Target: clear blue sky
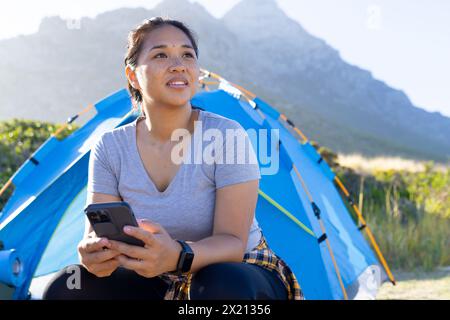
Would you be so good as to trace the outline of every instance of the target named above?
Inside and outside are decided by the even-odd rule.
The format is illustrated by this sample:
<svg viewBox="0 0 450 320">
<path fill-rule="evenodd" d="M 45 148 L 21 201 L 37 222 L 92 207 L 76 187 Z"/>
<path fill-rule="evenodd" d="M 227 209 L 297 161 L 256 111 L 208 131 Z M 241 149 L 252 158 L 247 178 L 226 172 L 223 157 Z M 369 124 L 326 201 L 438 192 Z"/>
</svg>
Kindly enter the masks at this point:
<svg viewBox="0 0 450 320">
<path fill-rule="evenodd" d="M 342 57 L 348 62 L 371 71 L 376 78 L 384 81 L 391 86 L 405 91 L 415 105 L 431 111 L 438 111 L 450 117 L 450 1 L 446 0 L 312 0 L 277 0 L 278 5 L 292 18 L 300 22 L 308 32 L 323 39 L 340 52 Z M 121 7 L 144 7 L 151 8 L 162 0 L 16 0 L 0 3 L 0 39 L 36 32 L 42 17 L 50 15 L 59 15 L 65 18 L 93 17 L 99 13 Z M 218 19 L 240 0 L 192 0 L 200 3 Z"/>
</svg>

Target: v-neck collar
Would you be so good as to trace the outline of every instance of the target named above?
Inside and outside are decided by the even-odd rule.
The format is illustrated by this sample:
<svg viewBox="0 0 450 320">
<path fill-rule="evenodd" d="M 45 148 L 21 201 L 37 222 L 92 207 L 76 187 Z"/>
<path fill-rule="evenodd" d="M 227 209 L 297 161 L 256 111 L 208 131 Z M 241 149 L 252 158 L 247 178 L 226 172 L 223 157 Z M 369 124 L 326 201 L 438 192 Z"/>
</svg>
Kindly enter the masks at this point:
<svg viewBox="0 0 450 320">
<path fill-rule="evenodd" d="M 194 130 L 190 138 L 190 144 L 187 150 L 186 154 L 183 155 L 183 161 L 179 166 L 175 175 L 171 180 L 166 188 L 162 191 L 159 190 L 153 180 L 150 176 L 146 169 L 138 148 L 137 143 L 137 122 L 144 117 L 140 116 L 133 122 L 132 141 L 133 151 L 136 156 L 136 159 L 138 163 L 139 170 L 142 171 L 142 175 L 146 177 L 147 184 L 159 195 L 166 195 L 170 193 L 177 181 L 184 170 L 186 164 L 186 160 L 192 158 L 192 151 L 194 147 L 194 139 L 195 125 Z M 197 109 L 199 112 L 198 119 L 195 121 L 203 121 L 203 110 Z"/>
</svg>

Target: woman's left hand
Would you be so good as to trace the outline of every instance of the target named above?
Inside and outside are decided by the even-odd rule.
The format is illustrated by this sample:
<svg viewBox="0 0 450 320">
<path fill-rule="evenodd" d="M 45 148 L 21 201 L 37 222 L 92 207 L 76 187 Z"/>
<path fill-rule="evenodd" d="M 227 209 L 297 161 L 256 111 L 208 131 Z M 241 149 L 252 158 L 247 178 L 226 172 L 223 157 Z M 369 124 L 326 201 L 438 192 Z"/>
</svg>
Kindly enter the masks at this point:
<svg viewBox="0 0 450 320">
<path fill-rule="evenodd" d="M 147 220 L 141 220 L 138 227 L 127 226 L 123 229 L 125 233 L 144 242 L 146 246 L 142 247 L 127 244 L 122 242 L 111 240 L 111 248 L 123 253 L 116 258 L 125 269 L 133 270 L 140 275 L 148 278 L 157 276 L 163 273 L 175 271 L 181 249 L 181 245 L 171 237 L 165 229 L 159 224 L 151 222 Z"/>
</svg>

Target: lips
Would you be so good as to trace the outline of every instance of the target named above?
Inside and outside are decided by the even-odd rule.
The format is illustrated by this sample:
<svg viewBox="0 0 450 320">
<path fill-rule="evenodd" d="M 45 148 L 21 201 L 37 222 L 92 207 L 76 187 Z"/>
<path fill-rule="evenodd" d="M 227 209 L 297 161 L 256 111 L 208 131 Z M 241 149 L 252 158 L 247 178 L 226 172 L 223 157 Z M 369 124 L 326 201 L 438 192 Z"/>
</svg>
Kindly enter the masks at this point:
<svg viewBox="0 0 450 320">
<path fill-rule="evenodd" d="M 189 83 L 188 83 L 187 79 L 186 79 L 182 77 L 177 77 L 170 79 L 166 84 L 167 86 L 172 87 L 178 88 L 183 87 L 187 87 Z"/>
</svg>

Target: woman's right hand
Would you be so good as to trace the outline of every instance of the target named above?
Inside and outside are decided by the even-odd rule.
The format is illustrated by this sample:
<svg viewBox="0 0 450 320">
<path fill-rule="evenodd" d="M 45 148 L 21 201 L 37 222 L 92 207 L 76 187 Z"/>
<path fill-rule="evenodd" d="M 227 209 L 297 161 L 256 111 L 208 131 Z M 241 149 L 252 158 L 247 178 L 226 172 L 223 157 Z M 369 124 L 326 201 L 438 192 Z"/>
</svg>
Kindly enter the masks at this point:
<svg viewBox="0 0 450 320">
<path fill-rule="evenodd" d="M 82 239 L 78 245 L 79 259 L 82 265 L 91 273 L 99 277 L 106 277 L 112 274 L 120 264 L 116 257 L 120 255 L 120 252 L 111 249 L 111 243 L 105 238 L 98 238 L 94 232 L 92 232 L 87 235 L 89 236 Z"/>
</svg>

